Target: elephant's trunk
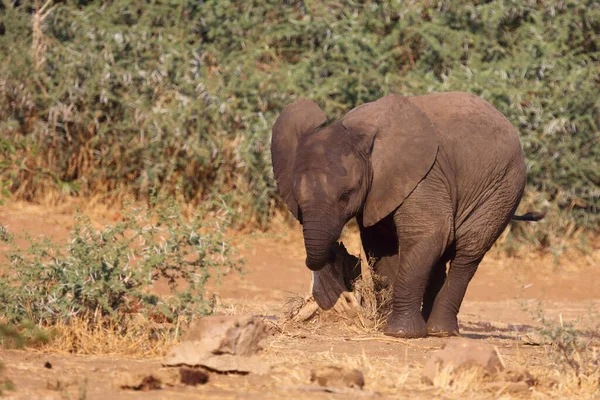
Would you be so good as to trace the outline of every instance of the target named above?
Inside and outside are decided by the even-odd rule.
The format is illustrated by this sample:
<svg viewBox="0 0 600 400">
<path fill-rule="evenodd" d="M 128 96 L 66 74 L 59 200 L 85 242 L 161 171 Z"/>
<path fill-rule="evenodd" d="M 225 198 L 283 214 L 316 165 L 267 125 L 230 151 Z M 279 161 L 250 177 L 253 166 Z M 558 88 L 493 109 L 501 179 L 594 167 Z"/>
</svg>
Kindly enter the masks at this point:
<svg viewBox="0 0 600 400">
<path fill-rule="evenodd" d="M 314 271 L 321 270 L 328 263 L 335 261 L 335 255 L 331 246 L 339 239 L 343 225 L 338 223 L 325 215 L 321 214 L 319 217 L 305 217 L 303 223 L 303 234 L 305 243 L 305 247 L 307 255 L 306 260 L 306 264 L 308 268 Z"/>
</svg>

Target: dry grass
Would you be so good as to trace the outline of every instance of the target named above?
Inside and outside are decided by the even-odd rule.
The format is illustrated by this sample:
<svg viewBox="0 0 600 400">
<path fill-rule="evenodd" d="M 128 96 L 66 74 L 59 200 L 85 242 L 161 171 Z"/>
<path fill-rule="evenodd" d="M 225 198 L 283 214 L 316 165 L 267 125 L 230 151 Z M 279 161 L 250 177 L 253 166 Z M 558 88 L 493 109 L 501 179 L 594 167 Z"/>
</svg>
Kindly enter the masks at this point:
<svg viewBox="0 0 600 400">
<path fill-rule="evenodd" d="M 471 398 L 518 398 L 534 396 L 540 398 L 550 397 L 557 398 L 592 398 L 600 394 L 599 380 L 597 375 L 580 380 L 572 373 L 561 373 L 557 370 L 544 367 L 514 366 L 506 372 L 493 377 L 487 376 L 478 368 L 465 368 L 453 371 L 449 369 L 443 370 L 434 381 L 432 386 L 422 383 L 420 375 L 422 367 L 419 362 L 411 362 L 405 346 L 404 358 L 401 350 L 397 356 L 380 357 L 369 355 L 362 349 L 356 349 L 356 355 L 337 355 L 333 350 L 315 353 L 306 352 L 301 356 L 297 353 L 278 352 L 277 356 L 268 356 L 269 361 L 276 365 L 272 378 L 279 385 L 306 385 L 309 380 L 310 370 L 325 366 L 333 366 L 361 370 L 365 378 L 365 391 L 377 392 L 383 395 L 404 395 L 413 398 L 450 398 L 454 399 Z M 282 344 L 272 346 L 271 351 L 282 349 L 286 347 Z"/>
<path fill-rule="evenodd" d="M 406 352 L 403 357 L 384 357 L 368 356 L 363 347 L 358 355 L 337 355 L 332 351 L 315 354 L 314 362 L 320 365 L 329 365 L 343 367 L 349 369 L 356 369 L 361 371 L 365 378 L 365 390 L 385 393 L 390 394 L 406 389 L 409 385 L 414 386 L 418 381 L 419 369 L 410 363 Z"/>
<path fill-rule="evenodd" d="M 532 395 L 539 397 L 570 398 L 594 398 L 600 395 L 600 370 L 587 375 L 578 375 L 563 364 L 557 364 L 547 351 L 540 349 L 543 353 L 539 355 L 539 360 L 534 363 L 530 353 L 528 356 L 522 355 L 515 357 L 510 364 L 509 374 L 505 374 L 508 380 L 516 376 L 520 376 L 527 375 L 533 384 L 531 391 Z M 588 351 L 597 351 L 597 349 L 591 349 Z"/>
<path fill-rule="evenodd" d="M 287 349 L 289 340 L 295 340 L 289 336 L 272 340 L 267 351 L 267 359 L 275 367 L 272 376 L 277 386 L 307 385 L 310 381 L 311 371 L 328 366 L 339 367 L 348 370 L 356 369 L 363 373 L 365 381 L 364 391 L 391 394 L 418 385 L 419 375 L 419 368 L 409 362 L 407 353 L 403 360 L 393 355 L 386 357 L 380 357 L 366 354 L 364 348 L 351 355 L 338 353 L 333 351 L 334 346 L 332 343 L 332 350 L 317 352 L 308 352 L 300 354 L 297 348 L 289 352 L 280 350 Z"/>
<path fill-rule="evenodd" d="M 533 396 L 539 398 L 591 398 L 600 395 L 600 370 L 577 375 L 565 361 L 555 358 L 556 346 L 520 348 L 518 341 L 508 348 L 502 346 L 502 357 L 507 360 L 507 370 L 496 376 L 488 376 L 480 369 L 475 368 L 449 369 L 442 371 L 430 386 L 421 381 L 422 361 L 439 348 L 420 342 L 390 338 L 379 334 L 373 335 L 374 328 L 363 326 L 357 322 L 322 312 L 319 317 L 304 323 L 295 323 L 285 319 L 276 324 L 278 334 L 272 338 L 266 357 L 277 366 L 274 378 L 279 385 L 307 385 L 310 370 L 322 366 L 334 366 L 361 370 L 365 377 L 365 390 L 387 395 L 406 395 L 412 398 L 521 398 Z M 308 350 L 312 345 L 311 339 L 331 344 L 331 350 L 318 352 L 298 350 L 298 341 L 302 340 Z M 389 356 L 378 356 L 368 353 L 365 348 L 373 349 L 374 342 L 386 342 L 393 345 Z M 586 359 L 597 359 L 600 349 L 588 345 Z M 353 342 L 352 348 L 339 351 L 340 336 L 347 342 Z M 422 355 L 419 361 L 415 361 L 415 352 Z M 408 355 L 410 349 L 413 355 Z"/>
<path fill-rule="evenodd" d="M 179 342 L 179 334 L 188 324 L 184 321 L 179 321 L 175 324 L 158 324 L 141 317 L 126 322 L 116 326 L 112 320 L 105 323 L 93 323 L 87 318 L 74 318 L 68 323 L 62 322 L 47 329 L 53 338 L 48 343 L 39 345 L 37 349 L 43 352 L 49 352 L 61 354 L 106 355 L 133 357 L 148 357 L 152 358 L 164 356 L 169 350 Z"/>
<path fill-rule="evenodd" d="M 600 395 L 600 376 L 598 372 L 585 376 L 578 376 L 563 365 L 557 365 L 549 350 L 542 347 L 502 347 L 501 351 L 509 371 L 496 377 L 487 377 L 478 369 L 447 370 L 442 372 L 430 386 L 421 382 L 422 363 L 438 348 L 430 341 L 404 341 L 382 336 L 367 336 L 371 330 L 343 321 L 334 322 L 320 319 L 302 324 L 291 322 L 281 319 L 264 321 L 273 327 L 266 349 L 260 356 L 274 367 L 268 376 L 260 379 L 260 387 L 281 396 L 285 392 L 283 388 L 309 388 L 311 371 L 327 366 L 334 366 L 360 370 L 366 379 L 363 394 L 376 393 L 380 395 L 416 398 L 530 398 L 591 398 Z M 178 342 L 173 335 L 162 334 L 147 335 L 149 331 L 160 331 L 159 327 L 139 318 L 132 322 L 125 334 L 114 326 L 92 326 L 82 321 L 55 327 L 56 338 L 50 343 L 37 348 L 38 352 L 67 353 L 153 358 L 162 356 Z M 216 300 L 216 313 L 230 315 L 272 315 L 275 307 L 271 304 L 259 304 L 243 301 L 227 304 Z M 241 380 L 238 388 L 236 378 L 231 378 L 229 385 L 236 385 L 237 392 L 257 390 L 256 384 L 249 380 Z M 518 392 L 511 391 L 511 382 L 528 380 L 530 387 Z M 389 342 L 388 351 L 377 350 L 375 342 Z M 597 352 L 598 348 L 590 347 L 588 351 Z M 183 329 L 183 323 L 176 329 Z M 307 397 L 313 392 L 306 392 Z"/>
<path fill-rule="evenodd" d="M 443 369 L 435 378 L 433 382 L 433 386 L 438 389 L 439 394 L 459 396 L 469 392 L 480 392 L 486 389 L 484 387 L 485 376 L 481 368 L 465 368 L 454 371 L 451 365 L 448 367 Z"/>
</svg>

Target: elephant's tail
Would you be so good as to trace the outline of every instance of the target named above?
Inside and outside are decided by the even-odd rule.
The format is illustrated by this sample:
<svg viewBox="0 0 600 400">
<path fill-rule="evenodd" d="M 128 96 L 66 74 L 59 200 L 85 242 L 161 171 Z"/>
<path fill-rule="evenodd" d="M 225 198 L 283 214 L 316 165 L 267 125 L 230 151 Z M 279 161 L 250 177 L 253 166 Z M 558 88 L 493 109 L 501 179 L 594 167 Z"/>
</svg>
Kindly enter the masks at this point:
<svg viewBox="0 0 600 400">
<path fill-rule="evenodd" d="M 529 212 L 522 215 L 513 215 L 512 219 L 514 220 L 521 221 L 538 221 L 544 218 L 546 214 L 545 212 L 537 212 L 533 211 L 535 212 Z"/>
</svg>

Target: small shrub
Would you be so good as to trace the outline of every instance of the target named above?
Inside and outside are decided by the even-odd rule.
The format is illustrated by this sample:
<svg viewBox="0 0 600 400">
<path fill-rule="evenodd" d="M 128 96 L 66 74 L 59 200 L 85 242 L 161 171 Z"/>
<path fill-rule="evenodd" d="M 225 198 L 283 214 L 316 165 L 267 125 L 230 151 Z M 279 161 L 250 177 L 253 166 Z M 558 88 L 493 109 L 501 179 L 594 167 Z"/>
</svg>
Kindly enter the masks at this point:
<svg viewBox="0 0 600 400">
<path fill-rule="evenodd" d="M 95 230 L 89 218 L 81 214 L 76 214 L 74 228 L 66 245 L 59 245 L 46 238 L 34 239 L 26 235 L 29 245 L 24 252 L 15 246 L 11 235 L 3 230 L 2 238 L 12 246 L 7 255 L 11 267 L 2 269 L 10 272 L 0 276 L 0 312 L 10 324 L 28 320 L 47 326 L 68 322 L 73 318 L 106 322 L 115 327 L 126 318 L 141 314 L 156 322 L 174 322 L 181 317 L 186 318 L 210 313 L 212 309 L 205 293 L 205 284 L 209 277 L 217 278 L 231 271 L 239 271 L 241 262 L 233 259 L 232 249 L 226 244 L 224 231 L 228 222 L 223 218 L 213 217 L 209 223 L 202 214 L 195 214 L 188 222 L 183 218 L 181 209 L 174 200 L 160 202 L 153 200 L 151 208 L 136 208 L 128 205 L 115 225 L 108 225 L 100 230 Z M 169 296 L 158 296 L 150 290 L 157 281 L 165 281 L 170 291 Z"/>
<path fill-rule="evenodd" d="M 559 370 L 563 373 L 571 374 L 576 377 L 578 385 L 581 386 L 584 379 L 588 384 L 591 379 L 600 390 L 600 352 L 591 344 L 600 337 L 600 324 L 588 332 L 583 332 L 575 328 L 577 321 L 564 322 L 561 315 L 558 322 L 549 318 L 545 315 L 540 306 L 537 311 L 536 319 L 542 326 L 538 332 L 543 339 L 542 342 L 549 343 L 549 351 L 550 359 Z"/>
<path fill-rule="evenodd" d="M 0 346 L 6 348 L 22 348 L 26 346 L 35 346 L 47 343 L 49 341 L 49 337 L 48 333 L 30 321 L 25 321 L 19 325 L 9 324 L 0 324 Z"/>
<path fill-rule="evenodd" d="M 592 341 L 598 336 L 596 331 L 588 336 L 583 335 L 573 327 L 573 323 L 557 324 L 548 323 L 544 321 L 546 324 L 540 333 L 551 341 L 551 353 L 557 365 L 564 369 L 571 369 L 580 381 L 582 378 L 593 377 L 598 378 L 600 371 L 600 354 L 597 349 L 591 347 Z"/>
</svg>

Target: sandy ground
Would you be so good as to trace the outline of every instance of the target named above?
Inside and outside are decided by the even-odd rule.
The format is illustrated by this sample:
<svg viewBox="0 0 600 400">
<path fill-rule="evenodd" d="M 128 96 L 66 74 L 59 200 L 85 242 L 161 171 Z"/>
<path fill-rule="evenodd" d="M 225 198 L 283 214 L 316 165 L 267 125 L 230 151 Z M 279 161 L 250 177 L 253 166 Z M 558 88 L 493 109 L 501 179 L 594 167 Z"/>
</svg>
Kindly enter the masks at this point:
<svg viewBox="0 0 600 400">
<path fill-rule="evenodd" d="M 308 323 L 304 325 L 284 324 L 282 317 L 285 303 L 293 296 L 305 295 L 311 278 L 303 263 L 304 253 L 299 226 L 272 233 L 235 234 L 233 243 L 247 262 L 244 277 L 226 277 L 219 290 L 223 310 L 236 314 L 250 314 L 267 316 L 275 328 L 261 357 L 273 367 L 268 375 L 212 375 L 208 384 L 196 387 L 182 387 L 140 392 L 119 389 L 115 383 L 122 371 L 140 371 L 160 368 L 160 359 L 140 359 L 110 356 L 74 355 L 34 351 L 0 350 L 0 358 L 6 367 L 4 373 L 14 384 L 16 390 L 3 392 L 5 398 L 42 399 L 84 398 L 91 399 L 143 398 L 148 399 L 226 398 L 345 398 L 349 397 L 412 398 L 443 398 L 454 397 L 497 398 L 501 393 L 474 393 L 458 395 L 421 383 L 420 376 L 423 364 L 447 339 L 430 338 L 399 342 L 388 340 L 381 333 L 362 330 L 343 323 L 332 324 Z M 532 254 L 518 258 L 508 258 L 492 251 L 485 259 L 470 285 L 459 316 L 463 336 L 496 345 L 508 366 L 546 368 L 552 373 L 544 346 L 526 346 L 520 339 L 529 325 L 536 325 L 535 312 L 540 302 L 546 315 L 568 322 L 582 316 L 579 326 L 586 329 L 597 323 L 600 300 L 600 246 L 596 245 L 588 256 L 564 257 L 558 264 L 550 254 Z M 26 231 L 33 235 L 46 235 L 63 241 L 72 225 L 72 216 L 67 212 L 49 212 L 42 207 L 21 204 L 0 207 L 0 222 L 12 232 Z M 360 369 L 365 375 L 365 388 L 361 393 L 343 394 L 306 391 L 311 369 L 326 365 L 345 365 Z M 352 253 L 358 253 L 356 236 L 346 235 L 344 242 Z M 535 389 L 520 396 L 537 394 Z M 537 397 L 546 397 L 542 390 Z"/>
</svg>

